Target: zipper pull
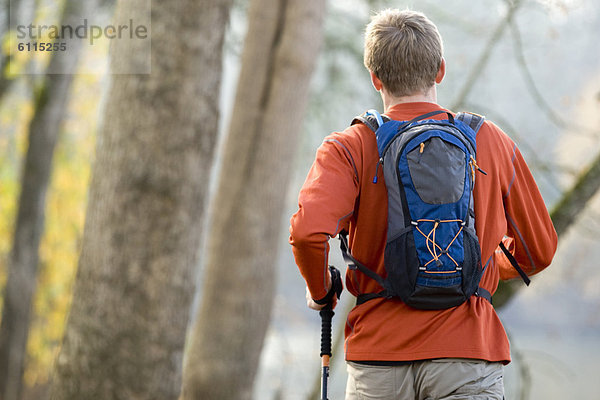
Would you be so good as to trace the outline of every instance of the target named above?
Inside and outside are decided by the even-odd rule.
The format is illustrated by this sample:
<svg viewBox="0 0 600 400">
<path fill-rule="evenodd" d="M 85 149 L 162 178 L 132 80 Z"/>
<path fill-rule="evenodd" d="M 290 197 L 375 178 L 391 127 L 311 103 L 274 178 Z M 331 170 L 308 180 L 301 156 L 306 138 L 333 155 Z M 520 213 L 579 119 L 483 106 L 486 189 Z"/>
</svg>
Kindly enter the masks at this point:
<svg viewBox="0 0 600 400">
<path fill-rule="evenodd" d="M 480 168 L 477 163 L 474 157 L 472 156 L 471 155 L 471 160 L 470 162 L 472 166 L 473 167 L 478 171 L 485 175 L 487 175 L 487 173 Z"/>
<path fill-rule="evenodd" d="M 378 173 L 380 165 L 384 164 L 383 163 L 383 157 L 381 157 L 378 162 L 376 166 L 375 176 L 374 177 L 372 182 L 375 184 L 378 182 Z"/>
</svg>

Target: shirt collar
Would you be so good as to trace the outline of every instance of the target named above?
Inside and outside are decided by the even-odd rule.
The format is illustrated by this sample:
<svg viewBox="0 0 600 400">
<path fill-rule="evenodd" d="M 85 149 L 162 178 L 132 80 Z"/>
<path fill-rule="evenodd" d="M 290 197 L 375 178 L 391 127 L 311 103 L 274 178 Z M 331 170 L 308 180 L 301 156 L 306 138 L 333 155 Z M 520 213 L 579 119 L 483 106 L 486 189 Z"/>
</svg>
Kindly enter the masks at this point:
<svg viewBox="0 0 600 400">
<path fill-rule="evenodd" d="M 412 102 L 410 103 L 401 103 L 393 105 L 389 108 L 385 114 L 389 117 L 395 120 L 408 120 L 420 115 L 430 112 L 440 110 L 449 111 L 435 103 L 425 102 Z"/>
</svg>

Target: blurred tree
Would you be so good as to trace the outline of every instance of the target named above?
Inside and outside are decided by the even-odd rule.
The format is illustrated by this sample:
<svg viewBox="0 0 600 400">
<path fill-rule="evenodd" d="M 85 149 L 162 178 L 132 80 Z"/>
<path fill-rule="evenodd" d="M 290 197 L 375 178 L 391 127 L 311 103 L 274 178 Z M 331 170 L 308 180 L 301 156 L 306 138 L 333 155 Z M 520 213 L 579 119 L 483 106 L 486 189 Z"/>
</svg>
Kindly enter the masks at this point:
<svg viewBox="0 0 600 400">
<path fill-rule="evenodd" d="M 49 71 L 62 71 L 61 75 L 49 73 L 44 77 L 36 97 L 34 114 L 29 126 L 28 147 L 23 169 L 21 190 L 8 269 L 8 275 L 4 297 L 2 319 L 0 327 L 0 394 L 4 400 L 17 400 L 20 396 L 28 335 L 32 300 L 36 287 L 39 258 L 39 245 L 44 228 L 46 195 L 49 183 L 54 150 L 59 132 L 65 115 L 73 77 L 76 71 L 82 48 L 82 41 L 73 41 L 66 52 L 53 52 L 49 66 Z M 65 4 L 61 23 L 74 26 L 93 9 L 95 1 L 68 0 Z"/>
<path fill-rule="evenodd" d="M 293 165 L 292 160 L 308 99 L 309 83 L 316 61 L 321 41 L 325 2 L 320 0 L 300 1 L 279 1 L 253 0 L 250 5 L 248 17 L 249 26 L 241 62 L 241 71 L 229 134 L 225 145 L 217 191 L 212 203 L 211 223 L 208 231 L 203 294 L 201 305 L 196 317 L 184 372 L 183 399 L 250 400 L 264 339 L 269 323 L 274 294 L 276 254 L 287 185 Z"/>
<path fill-rule="evenodd" d="M 566 191 L 553 209 L 550 214 L 558 236 L 560 240 L 563 236 L 578 220 L 578 216 L 582 214 L 590 200 L 596 195 L 600 188 L 600 154 L 598 154 L 594 160 L 587 166 L 575 181 L 570 190 Z M 519 279 L 515 279 L 508 281 L 500 281 L 498 289 L 494 295 L 494 307 L 499 308 L 507 304 L 510 300 L 523 286 L 523 282 Z"/>
<path fill-rule="evenodd" d="M 8 34 L 11 29 L 11 17 L 10 19 L 11 0 L 1 0 L 0 5 L 0 81 L 0 100 L 2 99 L 9 86 L 10 81 L 7 77 L 6 71 L 10 58 L 7 50 L 4 44 L 8 38 Z"/>
<path fill-rule="evenodd" d="M 10 5 L 9 0 L 0 0 L 0 42 L 4 42 L 5 36 L 9 29 L 10 19 L 9 14 L 10 10 L 9 5 Z M 0 66 L 4 65 L 4 60 L 6 56 L 4 52 L 4 49 L 0 49 Z M 4 71 L 1 68 L 0 71 Z"/>
<path fill-rule="evenodd" d="M 506 29 L 510 27 L 513 20 L 524 0 L 504 0 L 507 8 L 503 18 L 497 24 L 488 39 L 486 44 L 473 65 L 464 83 L 458 93 L 450 108 L 453 110 L 459 110 L 463 107 L 468 96 L 477 81 L 482 75 L 494 49 L 502 37 Z"/>
<path fill-rule="evenodd" d="M 17 23 L 26 21 L 28 23 L 34 20 L 36 8 L 38 2 L 34 0 L 2 0 L 0 3 L 1 12 L 0 27 L 0 103 L 14 81 L 16 76 L 9 74 L 9 64 L 14 57 L 13 56 L 15 49 L 11 49 L 6 45 L 9 43 L 8 36 L 11 32 L 15 31 Z"/>
<path fill-rule="evenodd" d="M 600 153 L 598 153 L 593 161 L 580 171 L 576 172 L 576 176 L 571 188 L 563 192 L 550 214 L 558 236 L 560 240 L 570 227 L 574 225 L 589 202 L 600 189 Z M 510 25 L 512 36 L 512 45 L 518 65 L 525 81 L 528 92 L 535 101 L 538 107 L 554 125 L 561 129 L 573 128 L 582 133 L 598 134 L 600 127 L 589 127 L 583 126 L 577 121 L 566 121 L 560 114 L 556 112 L 545 98 L 535 83 L 533 75 L 526 63 L 521 36 L 519 29 L 513 18 L 505 18 L 505 22 L 502 26 Z M 494 297 L 494 305 L 498 309 L 507 304 L 524 284 L 519 278 L 507 281 L 500 281 Z M 512 10 L 519 6 L 520 0 L 515 0 L 512 4 Z M 459 98 L 463 103 L 468 92 L 463 88 L 464 96 Z M 471 75 L 476 79 L 476 74 Z"/>
<path fill-rule="evenodd" d="M 62 349 L 57 359 L 51 393 L 51 399 L 177 399 L 181 388 L 181 371 L 184 340 L 194 286 L 194 276 L 209 176 L 217 134 L 223 39 L 231 0 L 183 0 L 178 2 L 152 2 L 152 74 L 114 75 L 106 110 L 104 126 L 99 135 L 74 296 Z M 111 69 L 116 70 L 130 69 L 144 62 L 147 49 L 142 41 L 116 40 L 111 51 Z M 148 0 L 125 0 L 118 2 L 116 19 L 117 24 L 147 6 Z"/>
<path fill-rule="evenodd" d="M 585 209 L 590 200 L 594 197 L 600 188 L 600 152 L 591 163 L 586 167 L 575 181 L 571 189 L 565 192 L 551 213 L 552 219 L 559 238 L 568 231 L 569 228 L 574 224 Z"/>
</svg>

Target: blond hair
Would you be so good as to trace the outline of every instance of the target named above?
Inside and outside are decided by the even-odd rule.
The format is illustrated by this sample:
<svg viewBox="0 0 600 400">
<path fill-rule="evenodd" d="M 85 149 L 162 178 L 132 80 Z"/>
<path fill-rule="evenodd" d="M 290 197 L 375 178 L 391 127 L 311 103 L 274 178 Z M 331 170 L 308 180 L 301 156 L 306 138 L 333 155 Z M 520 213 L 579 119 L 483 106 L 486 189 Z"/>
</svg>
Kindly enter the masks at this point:
<svg viewBox="0 0 600 400">
<path fill-rule="evenodd" d="M 441 37 L 435 25 L 422 13 L 408 10 L 386 9 L 374 15 L 371 21 L 367 26 L 365 36 L 364 65 L 379 78 L 388 92 L 397 97 L 412 95 L 418 92 L 424 92 L 434 85 L 437 73 L 441 65 L 443 46 Z"/>
</svg>

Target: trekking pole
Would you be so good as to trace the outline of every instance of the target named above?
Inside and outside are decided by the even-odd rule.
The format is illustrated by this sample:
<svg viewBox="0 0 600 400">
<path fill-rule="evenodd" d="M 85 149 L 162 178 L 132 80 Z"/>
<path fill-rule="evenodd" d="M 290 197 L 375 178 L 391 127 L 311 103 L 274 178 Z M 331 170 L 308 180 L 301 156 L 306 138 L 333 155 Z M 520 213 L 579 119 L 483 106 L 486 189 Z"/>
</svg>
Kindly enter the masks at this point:
<svg viewBox="0 0 600 400">
<path fill-rule="evenodd" d="M 331 339 L 332 333 L 332 319 L 334 315 L 333 307 L 334 297 L 335 294 L 339 300 L 343 288 L 340 273 L 334 266 L 329 266 L 330 270 L 332 285 L 327 297 L 328 301 L 324 308 L 319 311 L 321 319 L 321 350 L 320 354 L 322 363 L 321 378 L 321 400 L 328 400 L 328 385 L 330 358 L 332 355 L 331 349 L 332 343 Z"/>
<path fill-rule="evenodd" d="M 319 313 L 321 317 L 321 368 L 322 366 L 321 375 L 321 400 L 328 400 L 328 387 L 329 369 L 331 353 L 331 343 L 332 327 L 331 329 L 332 318 L 334 314 L 331 304 L 327 304 Z"/>
</svg>

